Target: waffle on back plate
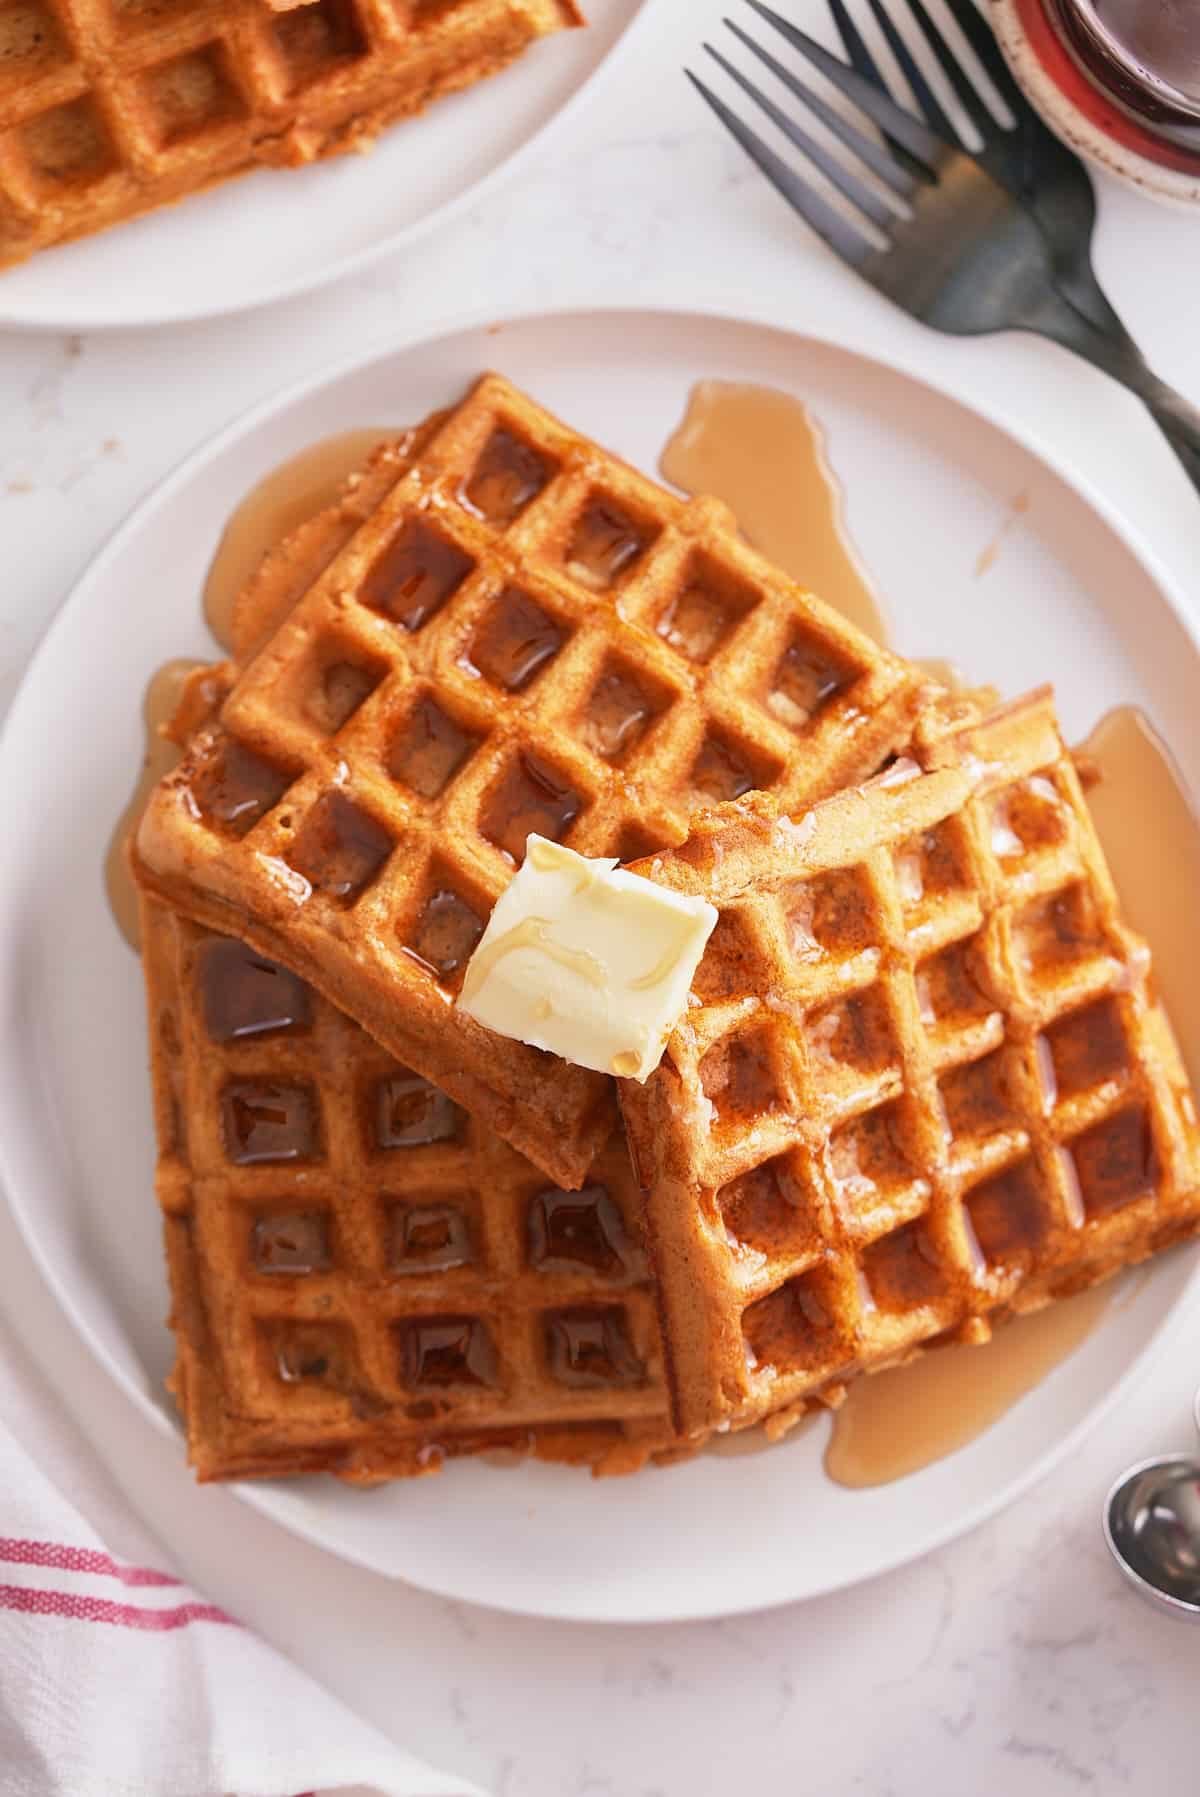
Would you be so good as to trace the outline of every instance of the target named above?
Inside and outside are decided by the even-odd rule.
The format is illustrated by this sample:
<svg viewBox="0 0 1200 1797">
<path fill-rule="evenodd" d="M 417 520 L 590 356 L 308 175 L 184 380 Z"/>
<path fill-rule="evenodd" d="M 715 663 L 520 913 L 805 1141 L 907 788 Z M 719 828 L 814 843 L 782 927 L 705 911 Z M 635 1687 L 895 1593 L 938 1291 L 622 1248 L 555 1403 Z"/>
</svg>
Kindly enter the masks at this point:
<svg viewBox="0 0 1200 1797">
<path fill-rule="evenodd" d="M 639 1199 L 621 1136 L 616 1136 L 581 1193 L 566 1194 L 435 1088 L 403 1067 L 301 981 L 240 943 L 182 920 L 154 901 L 143 901 L 143 947 L 160 1158 L 156 1183 L 163 1210 L 177 1349 L 173 1386 L 186 1422 L 191 1460 L 201 1479 L 328 1470 L 357 1483 L 436 1470 L 445 1458 L 499 1446 L 614 1473 L 631 1470 L 671 1445 L 656 1311 L 640 1240 Z"/>
<path fill-rule="evenodd" d="M 1200 1228 L 1200 1165 L 1195 1105 L 1169 1025 L 1155 999 L 1146 946 L 1126 928 L 1048 692 L 1039 694 L 960 734 L 957 767 L 924 774 L 911 762 L 789 824 L 766 799 L 705 815 L 687 844 L 636 869 L 677 890 L 705 893 L 722 913 L 695 981 L 696 1002 L 646 1087 L 621 1082 L 621 1104 L 642 1184 L 678 1427 L 739 1426 L 774 1413 L 781 1428 L 815 1398 L 837 1402 L 846 1379 L 945 1339 L 986 1340 L 992 1323 L 1084 1287 Z"/>
<path fill-rule="evenodd" d="M 0 267 L 61 241 L 84 236 L 260 165 L 301 165 L 338 152 L 364 149 L 385 126 L 502 68 L 539 36 L 583 20 L 572 0 L 316 0 L 281 11 L 262 0 L 6 0 L 0 7 Z"/>
<path fill-rule="evenodd" d="M 286 963 L 565 1186 L 579 1186 L 614 1122 L 610 1081 L 484 1031 L 451 1008 L 467 961 L 533 830 L 589 853 L 633 857 L 684 837 L 692 811 L 755 788 L 771 788 L 790 809 L 872 772 L 911 732 L 929 689 L 924 676 L 874 644 L 741 543 L 728 510 L 711 499 L 685 503 L 554 419 L 497 376 L 487 376 L 439 423 L 238 680 L 220 719 L 154 794 L 138 837 L 138 878 L 176 907 Z"/>
</svg>

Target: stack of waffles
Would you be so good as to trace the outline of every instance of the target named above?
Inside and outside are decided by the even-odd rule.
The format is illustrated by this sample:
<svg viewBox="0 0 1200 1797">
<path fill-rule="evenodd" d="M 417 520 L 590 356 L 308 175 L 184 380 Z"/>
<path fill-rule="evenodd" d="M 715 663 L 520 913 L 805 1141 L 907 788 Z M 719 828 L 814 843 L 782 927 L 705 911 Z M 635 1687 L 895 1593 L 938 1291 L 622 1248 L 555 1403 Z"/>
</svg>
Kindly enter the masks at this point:
<svg viewBox="0 0 1200 1797">
<path fill-rule="evenodd" d="M 385 127 L 503 68 L 537 38 L 583 19 L 571 0 L 7 0 L 0 7 L 0 268 L 55 243 L 86 235 L 264 165 L 297 166 L 344 151 L 365 149 Z"/>
<path fill-rule="evenodd" d="M 980 695 L 952 695 L 867 638 L 752 552 L 716 500 L 682 502 L 489 375 L 459 405 L 379 451 L 334 505 L 269 554 L 237 605 L 233 660 L 195 680 L 177 724 L 184 759 L 154 792 L 135 841 L 176 1357 L 173 1383 L 201 1478 L 325 1469 L 360 1483 L 433 1469 L 447 1457 L 499 1447 L 617 1472 L 691 1451 L 713 1431 L 763 1422 L 778 1435 L 812 1403 L 836 1404 L 850 1379 L 949 1339 L 983 1341 L 997 1322 L 1087 1285 L 1200 1227 L 1200 1128 L 1143 943 L 1125 925 L 1048 692 L 985 715 Z M 454 1007 L 464 969 L 533 832 L 624 861 L 653 882 L 709 899 L 719 912 L 686 1012 L 649 1082 L 615 1081 L 486 1031 Z"/>
</svg>

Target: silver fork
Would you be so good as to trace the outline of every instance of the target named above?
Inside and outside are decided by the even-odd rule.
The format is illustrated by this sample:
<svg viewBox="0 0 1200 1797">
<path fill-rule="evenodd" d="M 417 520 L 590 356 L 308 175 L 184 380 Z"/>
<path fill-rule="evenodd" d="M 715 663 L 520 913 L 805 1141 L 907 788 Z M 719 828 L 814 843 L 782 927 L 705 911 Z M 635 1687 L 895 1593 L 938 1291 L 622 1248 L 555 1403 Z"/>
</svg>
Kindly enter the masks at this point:
<svg viewBox="0 0 1200 1797">
<path fill-rule="evenodd" d="M 981 142 L 974 151 L 961 138 L 898 30 L 884 0 L 867 1 L 928 126 L 951 147 L 962 147 L 1032 214 L 1047 238 L 1056 286 L 1073 305 L 1100 327 L 1136 349 L 1124 325 L 1099 284 L 1091 262 L 1091 244 L 1096 218 L 1095 191 L 1085 163 L 1042 121 L 1013 78 L 991 28 L 973 0 L 943 0 L 946 7 L 1011 115 L 1012 125 L 997 120 L 921 0 L 907 0 L 908 8 Z M 850 65 L 885 94 L 890 89 L 843 0 L 827 0 Z"/>
<path fill-rule="evenodd" d="M 1108 373 L 1142 399 L 1170 440 L 1196 490 L 1200 493 L 1200 411 L 1151 372 L 1127 338 L 1111 335 L 1060 293 L 1046 236 L 1033 217 L 996 176 L 956 145 L 949 144 L 880 89 L 759 0 L 746 2 L 886 135 L 883 145 L 837 110 L 730 19 L 728 28 L 841 143 L 853 159 L 844 163 L 713 46 L 704 46 L 714 60 L 841 195 L 853 210 L 844 214 L 689 69 L 688 76 L 713 111 L 786 201 L 845 263 L 914 318 L 950 334 L 977 335 L 1013 328 L 1044 335 Z M 870 170 L 889 197 L 884 198 L 863 176 Z"/>
</svg>

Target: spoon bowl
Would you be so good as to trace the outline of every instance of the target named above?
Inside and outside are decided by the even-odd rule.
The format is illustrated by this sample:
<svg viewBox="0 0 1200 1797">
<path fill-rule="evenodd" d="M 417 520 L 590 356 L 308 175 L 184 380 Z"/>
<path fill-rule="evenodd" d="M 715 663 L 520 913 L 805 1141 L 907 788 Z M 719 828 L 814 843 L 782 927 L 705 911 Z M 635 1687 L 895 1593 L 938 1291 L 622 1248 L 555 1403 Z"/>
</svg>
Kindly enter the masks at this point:
<svg viewBox="0 0 1200 1797">
<path fill-rule="evenodd" d="M 1177 1454 L 1143 1461 L 1124 1472 L 1110 1489 L 1104 1508 L 1104 1535 L 1110 1550 L 1123 1573 L 1143 1596 L 1171 1614 L 1200 1619 L 1200 1462 L 1193 1455 Z"/>
</svg>

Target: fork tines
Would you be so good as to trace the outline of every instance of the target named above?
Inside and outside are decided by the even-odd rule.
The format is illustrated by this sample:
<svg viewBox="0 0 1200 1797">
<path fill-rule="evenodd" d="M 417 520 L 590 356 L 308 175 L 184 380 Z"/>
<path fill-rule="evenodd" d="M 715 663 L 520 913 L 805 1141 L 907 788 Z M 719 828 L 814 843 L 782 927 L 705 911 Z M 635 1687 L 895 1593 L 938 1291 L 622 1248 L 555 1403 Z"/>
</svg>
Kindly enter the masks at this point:
<svg viewBox="0 0 1200 1797">
<path fill-rule="evenodd" d="M 726 21 L 733 35 L 830 134 L 884 187 L 881 194 L 709 42 L 704 47 L 719 67 L 858 214 L 857 219 L 844 213 L 690 69 L 685 72 L 707 104 L 785 200 L 842 259 L 857 267 L 874 251 L 920 183 L 932 182 L 940 145 L 933 133 L 878 89 L 869 77 L 858 73 L 759 0 L 747 0 L 754 10 L 887 136 L 888 147 L 845 116 L 731 19 Z"/>
</svg>

